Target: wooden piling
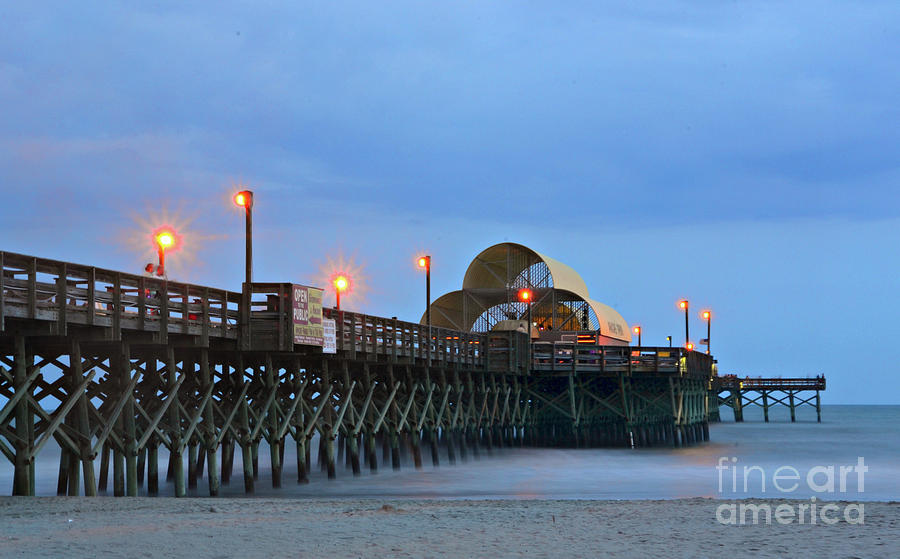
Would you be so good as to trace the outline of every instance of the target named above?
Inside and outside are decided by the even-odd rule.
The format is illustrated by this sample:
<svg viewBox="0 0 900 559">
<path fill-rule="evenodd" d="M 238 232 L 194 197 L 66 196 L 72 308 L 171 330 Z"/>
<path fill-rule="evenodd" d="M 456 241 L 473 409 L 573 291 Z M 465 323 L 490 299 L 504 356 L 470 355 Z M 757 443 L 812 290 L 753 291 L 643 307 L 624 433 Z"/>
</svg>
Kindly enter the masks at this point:
<svg viewBox="0 0 900 559">
<path fill-rule="evenodd" d="M 182 497 L 186 496 L 185 475 L 183 460 L 183 453 L 181 417 L 180 407 L 178 401 L 177 369 L 174 350 L 174 346 L 168 346 L 166 354 L 166 385 L 169 393 L 168 397 L 174 399 L 172 404 L 168 408 L 170 427 L 170 436 L 171 446 L 169 450 L 173 473 L 176 497 Z"/>
<path fill-rule="evenodd" d="M 127 393 L 121 417 L 123 430 L 123 452 L 125 475 L 125 495 L 132 497 L 138 496 L 137 450 L 137 434 L 135 420 L 134 394 L 132 387 L 132 366 L 129 344 L 122 344 L 118 358 L 118 379 L 120 390 Z"/>
<path fill-rule="evenodd" d="M 246 399 L 242 398 L 238 403 L 239 407 L 239 439 L 238 443 L 241 447 L 242 459 L 242 464 L 245 494 L 251 495 L 255 493 L 251 432 L 249 421 L 249 405 Z M 247 383 L 246 376 L 246 370 L 244 367 L 242 356 L 238 355 L 236 359 L 236 369 L 235 373 L 237 377 L 239 386 L 243 389 Z"/>
<path fill-rule="evenodd" d="M 92 443 L 91 430 L 88 410 L 89 400 L 87 395 L 82 392 L 75 407 L 75 420 L 76 428 L 80 436 L 79 441 L 80 458 L 82 465 L 84 492 L 85 496 L 97 496 L 97 488 L 94 467 L 94 453 L 91 445 Z M 80 343 L 78 338 L 73 338 L 70 347 L 70 366 L 71 386 L 75 387 L 81 382 L 84 376 Z"/>
<path fill-rule="evenodd" d="M 16 438 L 14 442 L 15 453 L 14 470 L 13 495 L 18 496 L 31 495 L 31 472 L 30 468 L 31 458 L 31 450 L 29 446 L 28 427 L 30 410 L 27 398 L 21 397 L 16 405 L 15 410 L 15 428 Z M 15 392 L 33 392 L 30 388 L 26 389 L 26 374 L 32 363 L 26 363 L 26 350 L 24 336 L 15 336 L 14 381 L 13 387 Z"/>
<path fill-rule="evenodd" d="M 215 419 L 212 399 L 209 399 L 203 411 L 203 418 L 204 428 L 202 437 L 204 450 L 206 454 L 209 496 L 213 497 L 218 496 L 220 488 L 220 481 L 218 475 L 217 452 L 217 439 L 215 427 Z M 204 393 L 212 389 L 213 381 L 209 360 L 209 351 L 204 347 L 200 352 L 200 367 L 201 389 Z M 227 366 L 223 365 L 223 373 Z M 198 469 L 202 471 L 202 464 Z"/>
<path fill-rule="evenodd" d="M 267 417 L 269 425 L 269 434 L 270 458 L 272 481 L 273 488 L 280 488 L 282 483 L 281 441 L 278 435 L 280 430 L 279 426 L 277 406 L 273 404 L 270 405 L 267 413 Z M 277 395 L 280 378 L 278 372 L 273 365 L 272 357 L 270 353 L 266 353 L 265 362 L 266 385 L 273 398 Z"/>
<path fill-rule="evenodd" d="M 107 492 L 108 472 L 110 457 L 110 447 L 108 442 L 102 446 L 98 483 L 98 491 L 103 492 Z"/>
<path fill-rule="evenodd" d="M 149 496 L 158 496 L 159 492 L 159 483 L 158 464 L 159 460 L 158 453 L 158 441 L 156 436 L 152 435 L 149 440 L 147 446 L 147 488 Z M 101 478 L 104 476 L 101 472 Z"/>
</svg>

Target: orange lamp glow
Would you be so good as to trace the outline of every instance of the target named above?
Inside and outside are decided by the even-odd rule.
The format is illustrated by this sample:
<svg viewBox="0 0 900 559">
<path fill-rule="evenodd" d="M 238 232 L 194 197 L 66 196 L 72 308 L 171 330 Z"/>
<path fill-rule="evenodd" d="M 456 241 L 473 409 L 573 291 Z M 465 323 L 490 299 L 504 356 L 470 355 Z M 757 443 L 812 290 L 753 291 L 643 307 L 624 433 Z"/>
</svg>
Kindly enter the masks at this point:
<svg viewBox="0 0 900 559">
<path fill-rule="evenodd" d="M 690 350 L 688 351 L 693 351 L 694 347 L 694 344 L 690 342 L 689 341 L 686 345 L 686 349 Z"/>
<path fill-rule="evenodd" d="M 705 320 L 709 320 L 711 316 L 711 315 L 710 311 L 703 311 L 702 314 L 702 318 Z"/>
<path fill-rule="evenodd" d="M 417 259 L 417 263 L 418 267 L 427 270 L 430 268 L 430 257 L 428 256 L 422 256 Z"/>
<path fill-rule="evenodd" d="M 348 287 L 349 283 L 348 279 L 344 276 L 337 276 L 333 282 L 335 289 L 339 291 L 344 291 Z"/>
<path fill-rule="evenodd" d="M 684 310 L 688 308 L 688 301 L 686 300 L 681 300 L 679 303 L 679 307 Z"/>
<path fill-rule="evenodd" d="M 242 191 L 235 194 L 234 199 L 235 204 L 240 207 L 247 208 L 251 208 L 252 204 L 253 197 L 251 191 Z"/>
<path fill-rule="evenodd" d="M 518 292 L 518 300 L 521 302 L 530 302 L 532 299 L 533 294 L 532 294 L 531 290 L 522 288 Z"/>
<path fill-rule="evenodd" d="M 175 243 L 175 237 L 172 232 L 167 230 L 163 230 L 157 234 L 155 238 L 156 242 L 160 249 L 164 250 L 172 247 Z"/>
<path fill-rule="evenodd" d="M 636 334 L 640 334 L 641 332 L 641 327 L 639 326 L 635 326 L 633 329 L 634 333 Z"/>
</svg>

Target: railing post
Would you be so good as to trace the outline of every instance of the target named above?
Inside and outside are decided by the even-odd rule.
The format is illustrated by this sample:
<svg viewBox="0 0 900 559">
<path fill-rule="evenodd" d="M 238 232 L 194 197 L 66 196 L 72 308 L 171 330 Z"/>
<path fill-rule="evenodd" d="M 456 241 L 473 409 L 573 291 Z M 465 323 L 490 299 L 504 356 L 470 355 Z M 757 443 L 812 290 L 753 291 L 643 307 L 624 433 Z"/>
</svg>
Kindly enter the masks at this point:
<svg viewBox="0 0 900 559">
<path fill-rule="evenodd" d="M 146 326 L 146 303 L 147 295 L 146 278 L 140 277 L 138 281 L 138 321 L 140 330 L 145 330 Z"/>
<path fill-rule="evenodd" d="M 87 289 L 88 321 L 88 325 L 94 325 L 95 321 L 96 311 L 95 313 L 96 305 L 96 271 L 93 267 L 89 269 L 88 278 Z"/>
<path fill-rule="evenodd" d="M 392 358 L 392 363 L 397 363 L 397 344 L 398 340 L 397 327 L 397 319 L 393 317 L 392 322 L 392 336 L 391 334 L 392 348 L 391 352 Z"/>
<path fill-rule="evenodd" d="M 57 286 L 57 311 L 58 315 L 57 322 L 57 334 L 64 337 L 67 333 L 67 273 L 66 264 L 62 263 L 58 269 Z"/>
<path fill-rule="evenodd" d="M 189 308 L 190 294 L 188 285 L 184 285 L 182 291 L 182 327 L 181 332 L 187 334 L 189 331 L 189 314 L 190 316 Z"/>
<path fill-rule="evenodd" d="M 121 340 L 121 318 L 123 314 L 121 292 L 121 273 L 117 272 L 114 277 L 113 296 L 113 314 L 112 318 L 113 340 Z"/>
<path fill-rule="evenodd" d="M 350 359 L 354 360 L 356 359 L 357 349 L 356 345 L 357 340 L 356 329 L 356 314 L 351 312 L 350 317 L 350 345 L 351 343 L 350 352 Z"/>
<path fill-rule="evenodd" d="M 250 350 L 250 321 L 252 293 L 252 284 L 245 282 L 242 287 L 242 294 L 239 313 L 241 322 L 239 340 L 240 338 L 240 347 L 245 350 Z"/>
<path fill-rule="evenodd" d="M 209 306 L 209 289 L 204 286 L 201 297 L 201 303 L 202 307 L 201 312 L 201 346 L 205 348 L 209 346 L 210 311 Z"/>
<path fill-rule="evenodd" d="M 169 320 L 168 289 L 168 285 L 167 280 L 163 280 L 162 287 L 159 293 L 160 295 L 160 308 L 159 312 L 160 320 L 160 338 L 159 342 L 162 344 L 168 343 L 168 324 Z"/>
<path fill-rule="evenodd" d="M 28 297 L 28 318 L 34 319 L 36 315 L 36 258 L 30 258 L 28 264 L 27 272 L 28 276 L 27 299 Z"/>
</svg>

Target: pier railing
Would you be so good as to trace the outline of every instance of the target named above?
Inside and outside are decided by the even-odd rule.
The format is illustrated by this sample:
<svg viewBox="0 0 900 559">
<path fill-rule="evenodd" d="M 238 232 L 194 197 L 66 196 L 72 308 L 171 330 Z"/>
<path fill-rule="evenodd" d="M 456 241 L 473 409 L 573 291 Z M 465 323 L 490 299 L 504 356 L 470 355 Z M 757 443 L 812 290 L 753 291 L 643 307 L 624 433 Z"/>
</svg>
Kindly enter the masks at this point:
<svg viewBox="0 0 900 559">
<path fill-rule="evenodd" d="M 68 324 L 107 327 L 112 329 L 112 339 L 120 339 L 122 329 L 156 332 L 162 344 L 170 333 L 180 333 L 207 337 L 238 338 L 240 293 L 81 265 L 0 251 L 0 330 L 8 318 L 32 319 L 50 322 L 52 334 L 65 335 Z"/>
<path fill-rule="evenodd" d="M 690 351 L 681 348 L 657 347 L 604 346 L 566 342 L 534 342 L 533 347 L 533 361 L 532 370 L 540 372 L 562 373 L 577 372 L 620 373 L 635 374 L 658 373 L 674 374 L 692 372 L 691 373 L 712 376 L 712 358 L 702 353 Z"/>
<path fill-rule="evenodd" d="M 293 344 L 290 283 L 254 283 L 242 293 L 7 252 L 0 253 L 0 331 L 8 318 L 29 319 L 50 323 L 50 334 L 65 335 L 69 324 L 111 328 L 110 340 L 121 339 L 123 329 L 154 333 L 153 342 L 165 344 L 172 333 L 199 336 L 201 346 L 208 345 L 209 338 L 223 338 L 238 341 L 242 350 L 301 352 L 306 350 Z M 546 373 L 591 372 L 616 374 L 675 373 L 711 376 L 712 359 L 704 354 L 677 348 L 603 346 L 564 342 L 533 342 L 530 361 L 527 334 L 515 332 L 464 332 L 324 307 L 323 318 L 335 320 L 336 348 L 341 357 L 356 360 L 433 365 L 458 365 L 473 369 L 521 374 L 531 371 Z"/>
<path fill-rule="evenodd" d="M 722 390 L 816 390 L 826 390 L 826 381 L 824 376 L 801 378 L 750 378 L 752 377 L 741 378 L 734 375 L 724 375 L 715 379 L 715 388 Z"/>
</svg>

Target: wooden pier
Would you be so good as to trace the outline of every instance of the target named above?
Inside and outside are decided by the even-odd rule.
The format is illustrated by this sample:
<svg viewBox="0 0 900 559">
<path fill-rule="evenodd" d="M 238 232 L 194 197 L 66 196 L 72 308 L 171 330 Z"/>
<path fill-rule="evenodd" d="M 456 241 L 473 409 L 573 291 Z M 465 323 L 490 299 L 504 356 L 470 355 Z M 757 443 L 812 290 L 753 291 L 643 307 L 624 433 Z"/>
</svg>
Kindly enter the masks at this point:
<svg viewBox="0 0 900 559">
<path fill-rule="evenodd" d="M 523 332 L 466 332 L 324 308 L 323 317 L 335 320 L 336 352 L 294 343 L 291 310 L 292 283 L 255 283 L 235 292 L 0 251 L 0 452 L 14 465 L 13 495 L 35 494 L 35 458 L 50 441 L 60 447 L 58 493 L 95 495 L 106 490 L 111 463 L 114 495 L 159 494 L 159 450 L 170 452 L 169 472 L 176 496 L 183 496 L 205 472 L 210 496 L 231 481 L 235 452 L 242 453 L 244 491 L 252 494 L 257 477 L 260 441 L 268 442 L 273 486 L 281 486 L 286 457 L 296 460 L 297 482 L 307 482 L 314 456 L 333 478 L 340 472 L 336 450 L 344 450 L 348 473 L 379 469 L 379 446 L 387 457 L 381 467 L 399 468 L 401 449 L 408 448 L 416 467 L 421 467 L 424 453 L 435 465 L 506 446 L 680 446 L 707 440 L 712 356 L 677 348 L 642 348 L 575 343 L 531 344 Z"/>
<path fill-rule="evenodd" d="M 712 388 L 710 398 L 720 406 L 730 407 L 733 411 L 735 422 L 744 422 L 744 409 L 749 406 L 757 406 L 762 408 L 765 422 L 769 422 L 769 410 L 774 406 L 783 406 L 789 408 L 792 423 L 796 421 L 796 408 L 803 406 L 815 407 L 817 417 L 817 421 L 821 423 L 821 403 L 820 392 L 826 389 L 826 382 L 824 376 L 808 378 L 740 378 L 736 375 L 715 376 L 711 384 Z M 718 408 L 712 420 L 718 420 Z"/>
</svg>

